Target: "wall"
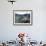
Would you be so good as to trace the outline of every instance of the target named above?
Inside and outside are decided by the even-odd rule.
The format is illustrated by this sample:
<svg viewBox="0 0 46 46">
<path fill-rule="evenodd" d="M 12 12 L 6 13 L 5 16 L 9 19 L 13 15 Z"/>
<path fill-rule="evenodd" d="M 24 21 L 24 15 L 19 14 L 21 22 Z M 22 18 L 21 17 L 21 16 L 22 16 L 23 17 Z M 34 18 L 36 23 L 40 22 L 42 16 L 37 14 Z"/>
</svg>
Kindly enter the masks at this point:
<svg viewBox="0 0 46 46">
<path fill-rule="evenodd" d="M 9 2 L 6 0 L 0 0 L 0 38 L 1 42 L 3 40 L 7 41 L 5 40 L 15 40 L 15 38 L 16 38 L 18 33 L 21 32 L 25 32 L 30 34 L 32 39 L 34 40 L 41 41 L 41 40 L 45 41 L 46 39 L 46 1 L 44 0 L 17 0 L 16 3 L 13 4 L 13 5 Z M 31 26 L 14 26 L 13 23 L 13 10 L 22 10 L 20 9 L 27 10 L 25 9 L 31 10 L 29 9 L 33 10 L 33 25 Z"/>
</svg>

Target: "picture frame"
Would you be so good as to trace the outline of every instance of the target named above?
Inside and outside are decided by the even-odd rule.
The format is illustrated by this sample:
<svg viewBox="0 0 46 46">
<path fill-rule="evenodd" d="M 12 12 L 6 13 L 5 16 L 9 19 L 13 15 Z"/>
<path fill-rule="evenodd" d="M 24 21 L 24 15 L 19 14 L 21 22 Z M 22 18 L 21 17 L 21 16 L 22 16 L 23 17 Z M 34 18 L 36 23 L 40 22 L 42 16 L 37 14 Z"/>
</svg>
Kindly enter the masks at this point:
<svg viewBox="0 0 46 46">
<path fill-rule="evenodd" d="M 16 25 L 32 25 L 33 19 L 33 14 L 32 10 L 13 10 L 13 24 Z"/>
</svg>

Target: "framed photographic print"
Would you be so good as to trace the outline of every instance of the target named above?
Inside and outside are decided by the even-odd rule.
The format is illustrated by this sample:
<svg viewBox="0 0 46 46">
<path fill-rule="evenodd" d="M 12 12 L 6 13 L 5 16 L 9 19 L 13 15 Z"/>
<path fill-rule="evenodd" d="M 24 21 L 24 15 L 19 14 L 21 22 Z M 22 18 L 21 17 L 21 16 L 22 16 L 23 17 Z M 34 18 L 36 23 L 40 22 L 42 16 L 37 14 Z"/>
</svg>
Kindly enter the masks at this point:
<svg viewBox="0 0 46 46">
<path fill-rule="evenodd" d="M 24 24 L 28 25 L 28 24 L 32 25 L 32 10 L 13 10 L 13 24 L 16 24 L 19 25 L 17 24 L 26 25 Z"/>
</svg>

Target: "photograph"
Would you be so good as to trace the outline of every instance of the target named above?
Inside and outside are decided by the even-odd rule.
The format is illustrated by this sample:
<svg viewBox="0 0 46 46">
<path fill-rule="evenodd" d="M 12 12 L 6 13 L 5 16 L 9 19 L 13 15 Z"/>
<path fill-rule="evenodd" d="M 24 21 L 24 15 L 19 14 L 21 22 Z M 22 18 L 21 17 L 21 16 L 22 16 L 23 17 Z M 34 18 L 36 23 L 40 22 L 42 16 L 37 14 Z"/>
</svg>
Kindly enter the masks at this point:
<svg viewBox="0 0 46 46">
<path fill-rule="evenodd" d="M 13 13 L 13 21 L 14 23 L 12 24 L 32 24 L 32 10 L 14 10 Z"/>
</svg>

